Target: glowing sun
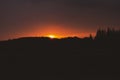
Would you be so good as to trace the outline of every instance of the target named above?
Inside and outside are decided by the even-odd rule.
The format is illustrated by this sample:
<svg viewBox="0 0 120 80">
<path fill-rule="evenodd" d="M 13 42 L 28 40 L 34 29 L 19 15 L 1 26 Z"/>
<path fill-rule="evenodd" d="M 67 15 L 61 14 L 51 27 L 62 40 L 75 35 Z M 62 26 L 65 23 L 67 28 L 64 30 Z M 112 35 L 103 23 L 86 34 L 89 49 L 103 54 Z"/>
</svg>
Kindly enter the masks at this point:
<svg viewBox="0 0 120 80">
<path fill-rule="evenodd" d="M 54 35 L 48 35 L 48 37 L 52 39 L 56 38 L 56 36 Z"/>
</svg>

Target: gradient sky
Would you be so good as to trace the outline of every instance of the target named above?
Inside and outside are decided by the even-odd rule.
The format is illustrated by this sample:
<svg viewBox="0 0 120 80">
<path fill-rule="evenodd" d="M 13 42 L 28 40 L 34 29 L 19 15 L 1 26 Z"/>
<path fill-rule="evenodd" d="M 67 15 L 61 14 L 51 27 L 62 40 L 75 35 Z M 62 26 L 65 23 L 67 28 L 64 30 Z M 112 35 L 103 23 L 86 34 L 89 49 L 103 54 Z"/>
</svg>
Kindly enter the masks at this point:
<svg viewBox="0 0 120 80">
<path fill-rule="evenodd" d="M 0 0 L 0 40 L 7 39 L 15 38 L 19 37 L 32 36 L 44 36 L 50 34 L 55 34 L 55 35 L 63 37 L 64 36 L 78 36 L 82 37 L 87 36 L 91 33 L 94 34 L 98 28 L 108 28 L 106 27 L 120 28 L 120 0 Z"/>
</svg>

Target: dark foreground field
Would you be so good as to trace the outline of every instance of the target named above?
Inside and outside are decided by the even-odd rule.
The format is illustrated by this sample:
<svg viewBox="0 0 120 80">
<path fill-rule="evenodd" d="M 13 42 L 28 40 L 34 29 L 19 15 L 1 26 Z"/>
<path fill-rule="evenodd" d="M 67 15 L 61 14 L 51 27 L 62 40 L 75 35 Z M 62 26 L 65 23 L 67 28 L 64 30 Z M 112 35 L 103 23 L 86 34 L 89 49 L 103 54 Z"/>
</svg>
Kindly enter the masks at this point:
<svg viewBox="0 0 120 80">
<path fill-rule="evenodd" d="M 38 79 L 43 80 L 90 80 L 119 80 L 120 78 L 120 35 L 114 36 L 107 36 L 105 37 L 98 35 L 93 40 L 92 37 L 90 37 L 82 39 L 76 37 L 72 38 L 57 39 L 41 38 L 30 37 L 28 38 L 22 38 L 5 41 L 1 41 L 0 44 L 0 64 L 1 68 L 0 69 L 2 74 L 1 75 L 5 80 L 9 79 L 22 80 L 27 80 L 31 79 L 34 80 Z"/>
</svg>

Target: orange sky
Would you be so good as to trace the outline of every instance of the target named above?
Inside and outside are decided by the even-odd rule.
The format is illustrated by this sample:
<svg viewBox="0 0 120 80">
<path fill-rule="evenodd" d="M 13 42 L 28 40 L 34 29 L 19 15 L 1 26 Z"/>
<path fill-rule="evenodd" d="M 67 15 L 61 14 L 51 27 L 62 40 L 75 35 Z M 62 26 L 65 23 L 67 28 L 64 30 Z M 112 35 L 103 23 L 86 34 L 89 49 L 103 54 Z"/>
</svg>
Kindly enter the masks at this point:
<svg viewBox="0 0 120 80">
<path fill-rule="evenodd" d="M 76 36 L 81 38 L 86 37 L 90 35 L 91 34 L 87 32 L 87 29 L 85 33 L 85 31 L 81 29 L 81 30 L 76 28 L 70 27 L 72 28 L 68 27 L 65 27 L 62 25 L 57 26 L 59 25 L 44 25 L 41 27 L 40 25 L 40 28 L 38 24 L 36 29 L 36 27 L 34 24 L 35 28 L 34 28 L 29 31 L 25 33 L 24 32 L 15 36 L 18 37 L 16 36 L 20 37 L 18 36 L 25 37 L 29 36 L 38 37 L 48 37 L 48 35 L 55 35 L 57 39 L 58 38 L 71 37 L 72 37 Z M 93 33 L 91 32 L 92 35 L 95 36 L 95 32 Z"/>
</svg>

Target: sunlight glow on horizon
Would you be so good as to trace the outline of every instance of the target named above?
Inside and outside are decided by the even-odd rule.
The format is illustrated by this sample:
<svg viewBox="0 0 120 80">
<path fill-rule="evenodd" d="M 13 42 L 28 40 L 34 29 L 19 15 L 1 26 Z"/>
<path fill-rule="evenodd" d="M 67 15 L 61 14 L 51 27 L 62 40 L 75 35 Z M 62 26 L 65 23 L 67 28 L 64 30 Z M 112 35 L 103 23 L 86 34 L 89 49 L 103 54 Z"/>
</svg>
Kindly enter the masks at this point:
<svg viewBox="0 0 120 80">
<path fill-rule="evenodd" d="M 55 35 L 48 35 L 48 37 L 52 39 L 57 38 Z"/>
<path fill-rule="evenodd" d="M 41 29 L 39 28 L 35 32 L 39 36 L 43 36 L 43 37 L 51 37 L 49 35 L 54 35 L 55 36 L 55 38 L 65 38 L 65 37 L 79 37 L 80 38 L 80 37 L 86 37 L 89 36 L 89 34 L 85 32 L 84 34 L 82 29 L 78 29 L 78 28 L 77 29 L 75 28 L 68 27 L 63 25 L 50 25 L 50 24 L 49 25 L 45 25 Z M 39 26 L 38 27 L 39 27 Z"/>
<path fill-rule="evenodd" d="M 20 31 L 17 33 L 9 35 L 9 37 L 4 38 L 5 40 L 10 39 L 18 38 L 23 37 L 47 37 L 51 39 L 57 38 L 58 39 L 70 37 L 76 37 L 80 38 L 89 37 L 89 36 L 91 33 L 93 37 L 94 37 L 96 33 L 94 32 L 90 32 L 88 31 L 87 33 L 87 29 L 85 32 L 83 29 L 78 29 L 74 28 L 76 29 L 73 28 L 65 27 L 61 25 L 62 26 L 54 25 L 46 25 L 48 26 L 44 25 L 46 26 L 39 26 L 41 27 L 37 26 L 37 28 L 34 28 L 29 31 L 25 30 L 26 31 Z"/>
</svg>

